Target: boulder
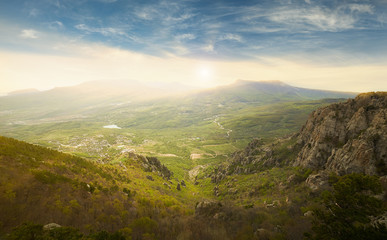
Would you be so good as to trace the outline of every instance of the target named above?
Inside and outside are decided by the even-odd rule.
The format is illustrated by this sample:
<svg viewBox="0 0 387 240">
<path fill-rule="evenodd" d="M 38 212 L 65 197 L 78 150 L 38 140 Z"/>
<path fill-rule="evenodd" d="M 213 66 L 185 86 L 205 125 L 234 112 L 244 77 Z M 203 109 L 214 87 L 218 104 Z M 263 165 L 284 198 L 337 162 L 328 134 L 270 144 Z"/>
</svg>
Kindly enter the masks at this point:
<svg viewBox="0 0 387 240">
<path fill-rule="evenodd" d="M 313 215 L 313 211 L 308 211 L 304 213 L 304 216 L 307 217 L 312 217 Z"/>
<path fill-rule="evenodd" d="M 317 191 L 327 189 L 329 186 L 328 179 L 328 175 L 324 172 L 319 172 L 321 173 L 313 174 L 309 175 L 305 182 L 310 187 L 312 191 Z"/>
<path fill-rule="evenodd" d="M 48 224 L 47 224 L 43 226 L 43 230 L 48 230 L 48 231 L 56 228 L 60 228 L 62 226 L 56 223 L 50 223 Z"/>
</svg>

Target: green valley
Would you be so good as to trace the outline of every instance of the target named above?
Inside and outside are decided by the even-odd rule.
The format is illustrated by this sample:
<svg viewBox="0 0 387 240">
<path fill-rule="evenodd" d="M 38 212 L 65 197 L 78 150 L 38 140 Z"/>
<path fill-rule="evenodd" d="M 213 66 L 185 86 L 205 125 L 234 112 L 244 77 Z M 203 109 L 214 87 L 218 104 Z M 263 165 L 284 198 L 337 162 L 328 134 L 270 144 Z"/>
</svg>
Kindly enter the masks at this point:
<svg viewBox="0 0 387 240">
<path fill-rule="evenodd" d="M 255 137 L 265 138 L 269 141 L 298 131 L 311 111 L 317 108 L 341 100 L 335 99 L 318 99 L 322 97 L 337 97 L 354 96 L 348 93 L 328 92 L 295 88 L 280 82 L 256 82 L 240 81 L 232 85 L 181 96 L 164 97 L 146 101 L 136 100 L 136 95 L 128 102 L 133 91 L 130 87 L 127 94 L 113 95 L 102 94 L 107 85 L 88 92 L 79 87 L 65 91 L 61 89 L 26 96 L 28 101 L 20 103 L 19 96 L 11 96 L 0 101 L 1 119 L 0 132 L 4 135 L 90 158 L 107 160 L 123 152 L 130 151 L 149 156 L 156 156 L 179 177 L 187 177 L 188 171 L 199 165 L 207 167 L 223 161 L 237 150 L 242 148 Z M 38 111 L 33 107 L 36 102 L 40 102 Z M 112 124 L 119 128 L 103 128 Z M 84 95 L 74 95 L 74 92 L 80 92 Z M 98 99 L 95 94 L 101 94 Z"/>
</svg>

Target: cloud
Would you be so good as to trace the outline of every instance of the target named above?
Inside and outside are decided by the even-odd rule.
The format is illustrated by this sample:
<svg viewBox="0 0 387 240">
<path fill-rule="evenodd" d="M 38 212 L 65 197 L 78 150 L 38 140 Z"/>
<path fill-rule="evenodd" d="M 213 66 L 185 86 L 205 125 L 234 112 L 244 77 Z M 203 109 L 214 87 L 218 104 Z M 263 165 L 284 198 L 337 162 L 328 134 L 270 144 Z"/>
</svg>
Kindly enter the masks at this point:
<svg viewBox="0 0 387 240">
<path fill-rule="evenodd" d="M 75 26 L 76 29 L 84 31 L 90 33 L 98 33 L 103 35 L 104 36 L 121 35 L 123 36 L 127 34 L 126 33 L 120 29 L 108 27 L 106 28 L 96 28 L 90 27 L 84 24 L 79 24 Z"/>
<path fill-rule="evenodd" d="M 205 52 L 215 52 L 214 48 L 214 44 L 212 43 L 210 43 L 208 44 L 202 48 Z"/>
<path fill-rule="evenodd" d="M 258 26 L 251 26 L 247 27 L 243 27 L 237 30 L 240 32 L 244 32 L 259 33 L 273 33 L 277 32 L 286 31 L 286 28 L 276 28 L 272 27 Z"/>
<path fill-rule="evenodd" d="M 196 38 L 197 37 L 193 34 L 180 34 L 182 35 L 178 35 L 176 36 L 176 40 L 180 41 L 185 40 L 192 40 Z"/>
<path fill-rule="evenodd" d="M 332 7 L 328 7 L 321 4 L 313 4 L 308 0 L 306 5 L 287 4 L 280 6 L 274 6 L 264 9 L 257 6 L 245 7 L 238 11 L 241 11 L 239 22 L 247 24 L 251 27 L 252 31 L 265 33 L 283 31 L 302 32 L 319 31 L 336 32 L 351 29 L 361 28 L 357 25 L 365 13 L 370 15 L 374 13 L 372 4 L 341 4 L 338 6 Z M 248 28 L 244 27 L 243 29 L 250 29 Z"/>
<path fill-rule="evenodd" d="M 21 31 L 20 37 L 27 39 L 37 39 L 38 37 L 38 32 L 36 30 L 30 29 L 25 29 Z"/>
<path fill-rule="evenodd" d="M 54 21 L 52 22 L 51 22 L 47 24 L 49 28 L 54 30 L 61 29 L 64 27 L 63 23 L 59 21 Z"/>
<path fill-rule="evenodd" d="M 346 4 L 348 5 L 343 5 L 335 9 L 330 9 L 322 6 L 318 6 L 303 8 L 297 8 L 291 9 L 282 7 L 277 10 L 266 18 L 269 20 L 282 25 L 288 26 L 292 31 L 321 31 L 336 32 L 356 28 L 356 24 L 358 19 L 356 14 L 360 14 L 365 13 L 372 14 L 372 8 L 370 5 L 362 4 Z M 345 10 L 351 11 L 349 13 Z"/>
<path fill-rule="evenodd" d="M 197 14 L 192 13 L 192 9 L 189 7 L 184 5 L 183 1 L 181 2 L 164 1 L 160 1 L 157 5 L 153 4 L 139 7 L 139 6 L 135 8 L 134 12 L 134 16 L 141 20 L 152 21 L 160 26 L 164 26 L 183 22 L 197 15 Z M 174 28 L 179 28 L 179 25 L 175 25 Z"/>
<path fill-rule="evenodd" d="M 228 33 L 220 37 L 220 40 L 231 40 L 239 42 L 242 42 L 242 37 L 240 35 Z"/>
<path fill-rule="evenodd" d="M 156 8 L 152 7 L 143 7 L 145 8 L 138 9 L 135 11 L 135 15 L 139 18 L 143 20 L 151 20 L 157 16 L 158 14 L 158 12 Z"/>
<path fill-rule="evenodd" d="M 346 8 L 350 9 L 351 12 L 368 13 L 371 14 L 373 13 L 373 7 L 371 5 L 363 4 L 350 4 L 346 6 L 343 7 Z"/>
</svg>

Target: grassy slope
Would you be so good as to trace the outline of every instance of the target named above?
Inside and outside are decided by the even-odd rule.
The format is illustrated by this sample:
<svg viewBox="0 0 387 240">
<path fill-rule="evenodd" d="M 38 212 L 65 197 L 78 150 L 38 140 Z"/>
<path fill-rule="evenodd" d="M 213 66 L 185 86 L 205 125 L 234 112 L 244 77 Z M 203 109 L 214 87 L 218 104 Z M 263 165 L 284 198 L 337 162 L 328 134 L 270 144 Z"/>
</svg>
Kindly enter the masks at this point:
<svg viewBox="0 0 387 240">
<path fill-rule="evenodd" d="M 153 173 L 146 173 L 141 169 L 139 162 L 124 156 L 110 164 L 98 164 L 91 161 L 13 139 L 0 136 L 0 193 L 0 228 L 7 231 L 12 227 L 26 221 L 44 224 L 54 222 L 64 225 L 76 226 L 84 231 L 97 230 L 102 230 L 114 231 L 127 226 L 135 219 L 147 216 L 161 222 L 175 215 L 183 216 L 192 213 L 195 202 L 203 198 L 203 194 L 199 194 L 198 186 L 188 185 L 180 191 L 176 191 L 176 186 L 172 184 L 172 189 L 163 186 L 164 179 Z M 155 181 L 147 180 L 146 175 L 151 175 Z M 176 180 L 172 179 L 173 184 L 177 184 Z M 196 192 L 195 196 L 192 196 L 192 192 Z"/>
<path fill-rule="evenodd" d="M 180 191 L 175 190 L 176 179 L 172 179 L 172 190 L 162 184 L 167 181 L 154 174 L 143 172 L 139 163 L 125 155 L 118 157 L 109 164 L 99 164 L 91 161 L 13 139 L 0 136 L 0 199 L 0 231 L 8 232 L 11 228 L 27 221 L 43 224 L 54 222 L 64 226 L 73 226 L 87 232 L 106 230 L 111 231 L 120 230 L 130 236 L 144 228 L 135 224 L 145 217 L 150 217 L 157 227 L 150 231 L 161 239 L 168 239 L 186 235 L 190 239 L 213 239 L 222 235 L 226 239 L 240 239 L 240 234 L 252 236 L 256 228 L 263 228 L 268 236 L 285 237 L 287 232 L 276 233 L 276 226 L 305 230 L 305 220 L 299 207 L 305 205 L 309 196 L 307 188 L 303 185 L 289 185 L 286 180 L 291 174 L 298 174 L 304 179 L 304 170 L 292 168 L 276 168 L 264 171 L 259 174 L 231 176 L 226 178 L 218 185 L 220 194 L 217 198 L 213 194 L 214 184 L 206 177 L 199 179 L 200 185 L 189 184 Z M 222 201 L 223 207 L 212 213 L 207 211 L 202 215 L 193 215 L 195 203 L 207 199 Z M 275 203 L 275 207 L 267 209 L 267 204 Z M 147 180 L 146 175 L 151 175 L 155 181 Z M 221 218 L 215 217 L 217 213 Z"/>
</svg>

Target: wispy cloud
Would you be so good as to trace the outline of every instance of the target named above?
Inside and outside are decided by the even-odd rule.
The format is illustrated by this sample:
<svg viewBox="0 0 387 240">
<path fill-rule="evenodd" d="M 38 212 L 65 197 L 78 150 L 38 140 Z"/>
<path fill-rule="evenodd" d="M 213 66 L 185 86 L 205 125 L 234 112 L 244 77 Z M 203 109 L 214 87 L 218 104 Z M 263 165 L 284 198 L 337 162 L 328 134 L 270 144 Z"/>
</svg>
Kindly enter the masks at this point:
<svg viewBox="0 0 387 240">
<path fill-rule="evenodd" d="M 180 41 L 185 40 L 192 40 L 196 38 L 197 37 L 193 34 L 189 34 L 191 33 L 187 34 L 183 34 L 179 35 L 176 36 L 176 40 Z"/>
<path fill-rule="evenodd" d="M 206 45 L 202 48 L 205 52 L 207 52 L 212 53 L 210 52 L 215 52 L 214 45 L 213 43 L 210 43 Z"/>
<path fill-rule="evenodd" d="M 348 5 L 343 5 L 335 9 L 331 9 L 321 6 L 316 6 L 290 9 L 287 7 L 278 8 L 268 16 L 266 16 L 268 20 L 287 27 L 294 31 L 323 31 L 334 32 L 357 28 L 356 24 L 358 20 L 357 14 L 364 14 L 362 13 L 372 14 L 372 8 L 370 5 L 362 4 L 346 4 Z"/>
<path fill-rule="evenodd" d="M 47 23 L 48 28 L 53 29 L 51 30 L 56 30 L 64 28 L 64 24 L 60 21 L 55 21 Z"/>
<path fill-rule="evenodd" d="M 30 29 L 25 29 L 21 31 L 20 37 L 27 39 L 37 39 L 38 37 L 38 32 L 36 30 Z"/>
<path fill-rule="evenodd" d="M 242 42 L 242 37 L 240 35 L 229 33 L 227 33 L 220 37 L 220 40 L 230 40 L 240 42 Z"/>
<path fill-rule="evenodd" d="M 104 28 L 98 28 L 90 27 L 84 24 L 79 24 L 75 26 L 76 29 L 84 31 L 88 33 L 98 33 L 103 35 L 103 36 L 122 35 L 126 35 L 126 33 L 122 30 L 115 28 L 110 27 Z"/>
<path fill-rule="evenodd" d="M 373 6 L 366 4 L 347 4 L 349 5 L 345 5 L 341 8 L 347 8 L 351 10 L 351 12 L 367 13 L 372 14 L 373 12 Z"/>
<path fill-rule="evenodd" d="M 15 36 L 21 41 L 25 39 L 42 38 L 45 31 L 62 34 L 92 42 L 105 42 L 109 45 L 158 56 L 178 55 L 182 56 L 239 59 L 245 58 L 258 59 L 264 56 L 282 56 L 314 51 L 326 52 L 331 49 L 348 52 L 355 51 L 368 55 L 371 47 L 377 45 L 386 52 L 387 47 L 379 46 L 387 34 L 386 28 L 387 22 L 385 0 L 348 0 L 344 1 L 336 0 L 285 0 L 239 1 L 235 0 L 225 1 L 186 0 L 182 1 L 162 0 L 147 1 L 89 0 L 72 1 L 66 0 L 20 0 L 25 2 L 22 8 L 23 16 L 29 22 L 24 27 L 17 29 Z M 20 34 L 21 29 L 28 31 Z M 367 44 L 367 38 L 373 44 Z M 355 33 L 357 38 L 351 38 Z M 364 31 L 370 29 L 376 31 Z"/>
</svg>

